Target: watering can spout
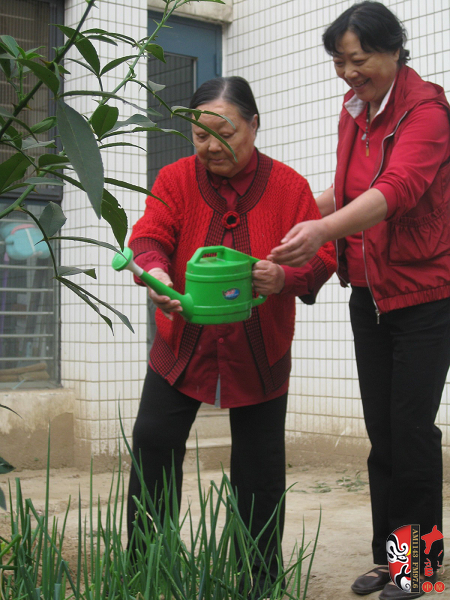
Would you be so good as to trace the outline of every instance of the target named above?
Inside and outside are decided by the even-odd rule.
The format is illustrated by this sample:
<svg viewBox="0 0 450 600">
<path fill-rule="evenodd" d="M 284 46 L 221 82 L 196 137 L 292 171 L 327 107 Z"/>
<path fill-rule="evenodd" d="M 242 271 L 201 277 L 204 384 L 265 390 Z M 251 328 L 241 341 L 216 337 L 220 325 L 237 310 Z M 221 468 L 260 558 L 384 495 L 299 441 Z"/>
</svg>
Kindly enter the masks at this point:
<svg viewBox="0 0 450 600">
<path fill-rule="evenodd" d="M 186 293 L 183 295 L 160 281 L 134 263 L 132 250 L 127 248 L 115 255 L 112 264 L 113 268 L 118 271 L 125 269 L 129 270 L 157 293 L 179 301 L 182 308 L 181 315 L 186 321 L 203 325 L 233 323 L 251 318 L 252 308 L 265 302 L 266 296 L 254 297 L 252 285 L 252 266 L 258 259 L 224 246 L 209 246 L 197 250 L 187 264 L 186 279 Z"/>
<path fill-rule="evenodd" d="M 179 300 L 183 310 L 183 315 L 188 321 L 192 314 L 193 302 L 191 296 L 188 294 L 183 295 L 151 275 L 136 264 L 133 259 L 133 251 L 129 248 L 125 248 L 122 252 L 118 252 L 113 259 L 112 266 L 116 271 L 129 270 L 151 288 L 158 294 L 167 296 L 172 300 Z"/>
</svg>

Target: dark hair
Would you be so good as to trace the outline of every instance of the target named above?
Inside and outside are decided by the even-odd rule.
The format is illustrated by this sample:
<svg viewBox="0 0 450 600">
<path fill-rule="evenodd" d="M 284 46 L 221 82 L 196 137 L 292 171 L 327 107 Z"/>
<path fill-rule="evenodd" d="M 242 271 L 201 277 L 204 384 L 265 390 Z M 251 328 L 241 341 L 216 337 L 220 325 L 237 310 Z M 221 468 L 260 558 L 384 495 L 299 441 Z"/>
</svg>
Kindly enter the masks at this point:
<svg viewBox="0 0 450 600">
<path fill-rule="evenodd" d="M 359 39 L 362 49 L 366 52 L 376 51 L 383 52 L 394 52 L 400 49 L 398 65 L 406 64 L 410 57 L 409 51 L 404 48 L 407 38 L 407 33 L 401 22 L 386 6 L 379 2 L 367 0 L 355 4 L 340 15 L 326 30 L 323 35 L 323 42 L 326 52 L 333 56 L 338 54 L 337 47 L 342 37 L 348 30 L 356 34 Z"/>
<path fill-rule="evenodd" d="M 241 117 L 249 123 L 253 120 L 255 113 L 258 118 L 258 128 L 260 124 L 260 116 L 253 93 L 249 84 L 244 78 L 237 76 L 231 76 L 229 77 L 220 77 L 206 81 L 197 89 L 192 98 L 190 103 L 189 108 L 194 109 L 202 105 L 216 100 L 220 98 L 233 105 L 237 108 Z"/>
</svg>

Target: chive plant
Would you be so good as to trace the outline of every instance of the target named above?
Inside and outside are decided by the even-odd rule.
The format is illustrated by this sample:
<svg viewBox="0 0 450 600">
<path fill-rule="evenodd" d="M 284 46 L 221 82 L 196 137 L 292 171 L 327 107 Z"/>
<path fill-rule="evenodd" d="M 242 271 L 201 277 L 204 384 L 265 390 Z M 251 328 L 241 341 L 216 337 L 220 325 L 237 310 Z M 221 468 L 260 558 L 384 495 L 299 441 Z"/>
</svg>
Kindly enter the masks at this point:
<svg viewBox="0 0 450 600">
<path fill-rule="evenodd" d="M 10 533 L 0 539 L 0 591 L 2 600 L 238 600 L 270 598 L 305 599 L 317 540 L 310 549 L 304 536 L 288 558 L 286 566 L 280 565 L 274 582 L 262 568 L 256 569 L 256 564 L 264 564 L 264 551 L 258 545 L 259 537 L 254 539 L 240 516 L 235 494 L 225 472 L 220 482 L 211 481 L 207 490 L 203 489 L 198 469 L 198 491 L 199 517 L 194 518 L 190 506 L 184 514 L 180 514 L 175 491 L 165 480 L 161 503 L 155 502 L 146 488 L 137 461 L 131 456 L 140 477 L 143 491 L 140 498 L 135 498 L 136 518 L 128 549 L 123 542 L 124 513 L 125 505 L 124 474 L 120 460 L 117 474 L 112 475 L 108 501 L 104 510 L 93 496 L 92 469 L 88 511 L 84 518 L 81 511 L 81 496 L 78 511 L 78 553 L 73 565 L 64 559 L 64 539 L 70 500 L 61 525 L 49 516 L 49 492 L 50 470 L 48 460 L 45 508 L 42 515 L 37 511 L 31 499 L 24 498 L 19 477 L 15 481 L 15 500 L 10 483 Z M 279 546 L 279 509 L 272 516 Z M 260 577 L 257 591 L 253 590 L 252 572 Z M 306 560 L 306 573 L 302 570 Z"/>
</svg>

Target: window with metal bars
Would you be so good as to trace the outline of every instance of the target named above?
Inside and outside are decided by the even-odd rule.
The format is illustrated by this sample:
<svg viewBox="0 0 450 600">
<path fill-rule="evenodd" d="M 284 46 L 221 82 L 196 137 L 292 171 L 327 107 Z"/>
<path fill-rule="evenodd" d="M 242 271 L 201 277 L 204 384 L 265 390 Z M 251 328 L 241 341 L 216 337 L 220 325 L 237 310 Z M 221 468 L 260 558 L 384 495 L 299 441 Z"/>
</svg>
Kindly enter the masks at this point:
<svg viewBox="0 0 450 600">
<path fill-rule="evenodd" d="M 59 352 L 59 290 L 54 281 L 52 264 L 49 251 L 45 244 L 39 242 L 42 236 L 29 215 L 21 211 L 15 211 L 0 221 L 0 389 L 56 387 L 60 383 Z M 61 36 L 52 24 L 63 21 L 64 0 L 0 0 L 0 34 L 13 36 L 20 46 L 27 50 L 37 47 L 44 56 L 52 56 L 53 48 L 62 42 Z M 50 95 L 46 87 L 42 86 L 28 109 L 19 116 L 29 125 L 37 123 L 54 112 Z M 35 193 L 27 199 L 25 208 L 39 218 L 47 200 L 61 201 L 61 188 L 54 186 L 39 186 L 39 193 Z M 0 105 L 11 112 L 15 100 L 14 91 L 0 72 Z M 0 145 L 0 164 L 14 154 L 14 149 Z M 0 211 L 11 203 L 12 199 L 23 190 L 0 197 Z M 30 73 L 25 84 L 30 90 L 37 80 Z M 54 135 L 54 130 L 38 136 L 41 141 L 49 139 Z M 42 151 L 49 152 L 48 148 L 35 148 L 35 159 Z M 55 244 L 53 250 L 58 256 L 59 247 Z"/>
</svg>

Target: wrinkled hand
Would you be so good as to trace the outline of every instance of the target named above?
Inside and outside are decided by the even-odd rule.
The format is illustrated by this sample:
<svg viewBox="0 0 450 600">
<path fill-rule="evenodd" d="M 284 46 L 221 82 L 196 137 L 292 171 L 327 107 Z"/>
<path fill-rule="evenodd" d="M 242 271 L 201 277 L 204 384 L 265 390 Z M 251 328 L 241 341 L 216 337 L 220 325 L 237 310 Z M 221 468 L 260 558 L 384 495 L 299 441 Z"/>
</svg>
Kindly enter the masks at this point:
<svg viewBox="0 0 450 600">
<path fill-rule="evenodd" d="M 256 292 L 261 295 L 267 296 L 271 294 L 281 292 L 284 286 L 285 280 L 285 273 L 282 267 L 267 260 L 261 260 L 254 264 L 252 273 L 253 287 Z"/>
<path fill-rule="evenodd" d="M 149 287 L 149 297 L 157 308 L 161 309 L 164 315 L 171 320 L 173 320 L 172 312 L 181 312 L 182 308 L 179 300 L 172 300 L 167 296 L 163 295 L 159 295 Z M 167 273 L 162 268 L 154 268 L 149 271 L 149 274 L 168 286 L 173 288 L 173 283 Z"/>
<path fill-rule="evenodd" d="M 323 225 L 323 220 L 313 220 L 296 224 L 286 235 L 281 241 L 283 244 L 273 249 L 267 258 L 277 263 L 294 267 L 301 267 L 310 261 L 320 248 L 327 241 Z"/>
</svg>

